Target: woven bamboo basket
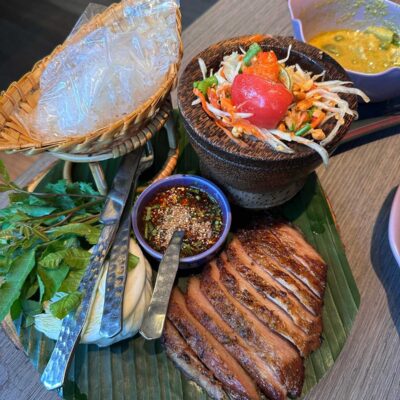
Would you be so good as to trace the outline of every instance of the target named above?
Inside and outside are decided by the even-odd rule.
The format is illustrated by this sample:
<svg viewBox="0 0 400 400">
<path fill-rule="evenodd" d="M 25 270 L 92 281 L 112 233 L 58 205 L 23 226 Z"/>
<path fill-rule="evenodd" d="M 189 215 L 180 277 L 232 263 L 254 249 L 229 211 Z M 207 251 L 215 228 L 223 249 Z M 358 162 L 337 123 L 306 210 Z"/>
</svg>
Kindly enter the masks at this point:
<svg viewBox="0 0 400 400">
<path fill-rule="evenodd" d="M 36 154 L 46 151 L 79 154 L 88 154 L 96 152 L 106 151 L 140 132 L 152 119 L 158 112 L 162 104 L 176 83 L 178 71 L 182 56 L 181 23 L 181 15 L 178 7 L 176 13 L 176 26 L 179 43 L 179 52 L 178 61 L 171 66 L 163 83 L 152 96 L 129 114 L 118 120 L 97 130 L 84 135 L 70 136 L 66 138 L 58 137 L 48 138 L 41 140 L 31 135 L 12 114 L 19 108 L 29 113 L 36 107 L 40 95 L 39 84 L 42 73 L 51 60 L 70 43 L 76 42 L 95 29 L 117 23 L 123 15 L 123 3 L 117 3 L 112 5 L 85 24 L 70 38 L 63 44 L 56 47 L 52 53 L 35 64 L 33 69 L 16 82 L 12 83 L 7 90 L 1 93 L 0 98 L 0 151 L 17 152 L 23 152 L 27 154 Z"/>
</svg>

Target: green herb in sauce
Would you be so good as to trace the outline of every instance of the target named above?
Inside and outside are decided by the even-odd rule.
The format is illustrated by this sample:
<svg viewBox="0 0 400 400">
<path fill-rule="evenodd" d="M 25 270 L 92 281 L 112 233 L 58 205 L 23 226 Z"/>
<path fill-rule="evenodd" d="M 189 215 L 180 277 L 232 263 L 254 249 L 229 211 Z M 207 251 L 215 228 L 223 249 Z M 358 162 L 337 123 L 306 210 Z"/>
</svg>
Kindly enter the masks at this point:
<svg viewBox="0 0 400 400">
<path fill-rule="evenodd" d="M 162 253 L 167 247 L 174 231 L 182 228 L 185 232 L 181 253 L 181 257 L 187 257 L 196 255 L 205 251 L 217 242 L 223 230 L 223 221 L 221 208 L 216 201 L 205 192 L 195 187 L 181 186 L 176 186 L 160 192 L 147 204 L 141 218 L 141 231 L 147 241 L 152 248 Z"/>
</svg>

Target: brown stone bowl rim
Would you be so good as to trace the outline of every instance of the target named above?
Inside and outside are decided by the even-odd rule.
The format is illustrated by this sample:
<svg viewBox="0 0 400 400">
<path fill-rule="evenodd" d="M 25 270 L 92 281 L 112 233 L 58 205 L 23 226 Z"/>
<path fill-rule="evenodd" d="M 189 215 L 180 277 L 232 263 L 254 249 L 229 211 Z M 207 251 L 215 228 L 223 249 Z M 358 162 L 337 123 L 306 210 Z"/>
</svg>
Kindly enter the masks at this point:
<svg viewBox="0 0 400 400">
<path fill-rule="evenodd" d="M 187 65 L 180 78 L 178 85 L 178 106 L 186 128 L 193 140 L 199 141 L 202 146 L 209 150 L 217 153 L 221 156 L 236 163 L 243 161 L 252 164 L 273 164 L 279 168 L 285 168 L 282 162 L 288 167 L 310 162 L 323 161 L 317 152 L 301 144 L 284 142 L 296 151 L 293 155 L 275 151 L 267 145 L 257 141 L 246 140 L 249 145 L 246 149 L 235 143 L 209 118 L 200 105 L 192 106 L 192 101 L 196 98 L 192 92 L 194 81 L 202 79 L 201 72 L 197 62 L 200 57 L 204 60 L 208 69 L 212 68 L 216 70 L 224 55 L 230 54 L 233 50 L 239 50 L 239 46 L 246 48 L 255 40 L 255 35 L 248 35 L 222 40 L 208 47 L 195 56 Z M 350 80 L 346 72 L 335 60 L 325 53 L 306 43 L 298 41 L 291 37 L 264 35 L 263 40 L 256 40 L 263 49 L 273 49 L 287 54 L 288 45 L 292 45 L 291 55 L 295 54 L 301 57 L 304 63 L 316 65 L 318 69 L 327 71 L 324 80 L 339 80 L 346 81 Z M 346 133 L 354 117 L 346 114 L 344 121 L 336 136 L 325 148 L 330 155 L 336 148 Z M 352 94 L 339 94 L 341 98 L 345 99 L 353 110 L 357 110 L 357 97 Z M 333 119 L 324 125 L 326 129 L 332 129 L 335 123 Z M 298 64 L 303 67 L 302 62 Z"/>
</svg>

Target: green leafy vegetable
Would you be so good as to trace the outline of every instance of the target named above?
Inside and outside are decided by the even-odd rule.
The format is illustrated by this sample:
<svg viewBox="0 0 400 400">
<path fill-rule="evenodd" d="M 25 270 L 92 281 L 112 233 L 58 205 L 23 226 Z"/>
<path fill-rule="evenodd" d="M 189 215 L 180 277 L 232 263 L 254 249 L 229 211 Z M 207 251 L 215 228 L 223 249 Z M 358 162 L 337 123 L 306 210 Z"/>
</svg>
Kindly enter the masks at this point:
<svg viewBox="0 0 400 400">
<path fill-rule="evenodd" d="M 62 250 L 55 252 L 47 255 L 39 260 L 39 266 L 44 267 L 49 269 L 53 269 L 58 268 L 60 264 L 63 260 L 65 256 L 65 254 L 67 250 Z"/>
<path fill-rule="evenodd" d="M 44 301 L 50 300 L 60 288 L 69 271 L 69 267 L 65 265 L 61 265 L 56 269 L 49 269 L 39 266 L 37 273 L 44 285 L 44 293 L 41 293 L 41 299 Z"/>
<path fill-rule="evenodd" d="M 77 290 L 84 274 L 85 270 L 83 269 L 81 270 L 70 270 L 67 275 L 65 279 L 59 289 L 60 292 L 63 292 L 67 293 L 72 292 Z"/>
<path fill-rule="evenodd" d="M 43 309 L 43 303 L 51 299 L 60 291 L 67 295 L 74 294 L 55 306 L 57 315 L 62 315 L 66 310 L 70 310 L 78 304 L 80 297 L 75 294 L 90 258 L 89 248 L 97 242 L 100 232 L 99 216 L 105 198 L 97 193 L 90 184 L 82 182 L 70 183 L 64 180 L 46 185 L 44 193 L 31 193 L 19 187 L 12 181 L 2 161 L 0 159 L 0 191 L 9 191 L 9 205 L 0 211 L 0 322 L 8 312 L 12 312 L 12 317 L 18 317 L 21 312 L 25 315 L 27 324 L 31 324 L 32 320 L 31 301 L 37 303 L 36 313 Z"/>
<path fill-rule="evenodd" d="M 41 313 L 42 311 L 42 307 L 40 303 L 35 301 L 30 300 L 26 300 L 26 301 L 21 302 L 22 310 L 24 312 L 25 318 L 25 327 L 28 327 L 34 324 L 34 316 Z"/>
<path fill-rule="evenodd" d="M 74 310 L 79 306 L 82 296 L 80 292 L 75 291 L 75 292 L 70 293 L 50 305 L 50 310 L 53 315 L 57 318 L 62 319 L 67 316 L 70 312 Z"/>
<path fill-rule="evenodd" d="M 15 258 L 12 262 L 9 271 L 3 278 L 5 281 L 0 288 L 0 321 L 2 321 L 9 311 L 14 302 L 18 299 L 22 287 L 27 277 L 35 265 L 35 249 L 31 249 L 31 250 Z"/>
<path fill-rule="evenodd" d="M 87 251 L 80 248 L 72 248 L 65 251 L 64 262 L 72 269 L 85 269 L 89 262 L 89 261 L 91 254 Z"/>
<path fill-rule="evenodd" d="M 98 240 L 100 233 L 100 228 L 84 223 L 73 223 L 65 225 L 50 229 L 49 231 L 51 238 L 57 238 L 63 235 L 68 234 L 73 234 L 79 236 L 85 237 L 87 241 L 91 244 L 96 244 Z"/>
</svg>

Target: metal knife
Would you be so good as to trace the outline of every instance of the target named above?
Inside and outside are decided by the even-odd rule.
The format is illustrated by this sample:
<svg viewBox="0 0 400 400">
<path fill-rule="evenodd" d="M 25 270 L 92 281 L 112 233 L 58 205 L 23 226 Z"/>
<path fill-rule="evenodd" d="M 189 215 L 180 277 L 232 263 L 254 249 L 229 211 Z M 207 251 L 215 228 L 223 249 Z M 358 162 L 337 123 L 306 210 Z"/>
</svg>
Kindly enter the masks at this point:
<svg viewBox="0 0 400 400">
<path fill-rule="evenodd" d="M 133 205 L 138 179 L 144 170 L 150 167 L 154 159 L 152 149 L 149 142 L 147 149 L 147 154 L 142 157 L 123 213 L 118 231 L 116 235 L 114 243 L 110 251 L 107 275 L 106 278 L 104 303 L 103 312 L 100 328 L 100 334 L 104 337 L 110 338 L 115 336 L 122 330 L 123 320 L 123 298 L 125 289 L 128 263 L 131 225 L 131 209 Z"/>
<path fill-rule="evenodd" d="M 175 231 L 166 250 L 163 258 L 160 264 L 154 289 L 151 301 L 140 329 L 140 333 L 146 340 L 153 340 L 161 337 L 163 330 L 171 292 L 179 265 L 179 260 L 180 252 L 185 231 Z"/>
<path fill-rule="evenodd" d="M 104 226 L 101 232 L 99 240 L 95 247 L 84 275 L 78 289 L 83 295 L 81 303 L 75 313 L 70 313 L 63 321 L 59 337 L 56 344 L 49 361 L 42 375 L 41 379 L 46 388 L 51 390 L 62 386 L 64 382 L 72 357 L 77 346 L 83 329 L 86 323 L 88 314 L 92 305 L 105 259 L 113 241 L 118 228 L 120 219 L 131 188 L 133 179 L 138 166 L 141 155 L 141 150 L 130 153 L 125 156 L 121 166 L 114 179 L 112 187 L 107 197 L 103 211 L 100 219 Z"/>
</svg>

